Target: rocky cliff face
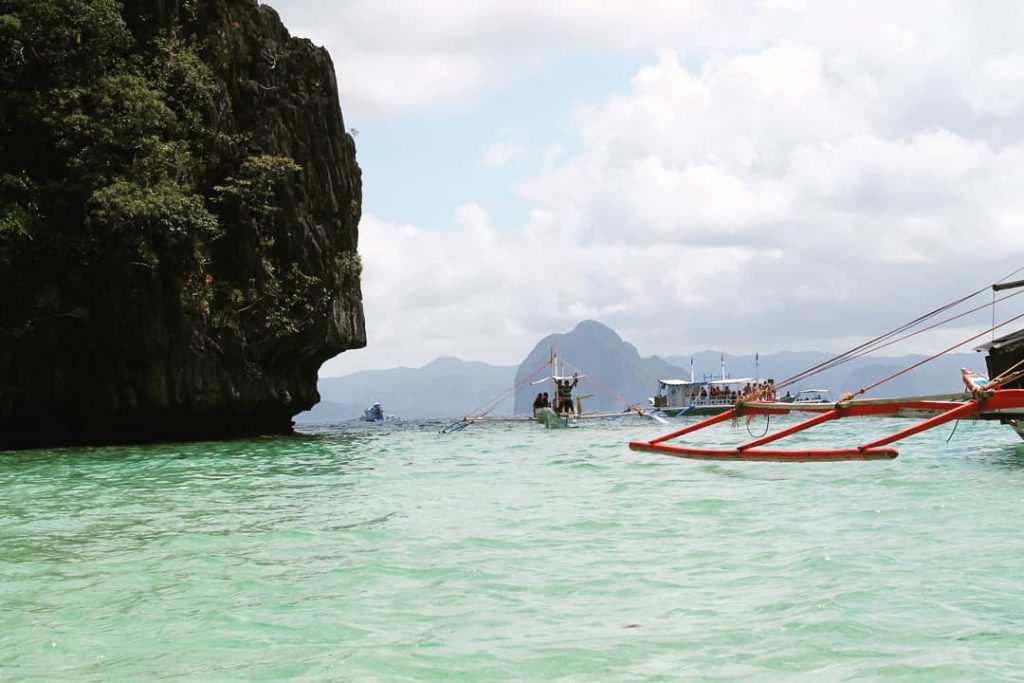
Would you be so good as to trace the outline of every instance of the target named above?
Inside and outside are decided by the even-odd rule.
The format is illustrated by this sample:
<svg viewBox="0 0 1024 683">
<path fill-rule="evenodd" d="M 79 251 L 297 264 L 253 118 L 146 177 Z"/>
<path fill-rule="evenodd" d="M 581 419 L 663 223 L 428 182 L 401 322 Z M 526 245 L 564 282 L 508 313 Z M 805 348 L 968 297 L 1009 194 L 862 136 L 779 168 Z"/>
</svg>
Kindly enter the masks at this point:
<svg viewBox="0 0 1024 683">
<path fill-rule="evenodd" d="M 125 169 L 48 205 L 32 198 L 7 208 L 15 227 L 0 235 L 0 297 L 0 447 L 217 437 L 291 432 L 293 416 L 317 403 L 317 370 L 325 360 L 345 350 L 366 346 L 356 239 L 361 207 L 361 178 L 352 137 L 345 131 L 331 59 L 325 50 L 290 35 L 273 10 L 252 0 L 126 0 L 119 10 L 133 50 L 155 45 L 175 58 L 158 74 L 167 92 L 196 92 L 187 68 L 196 68 L 208 81 L 197 122 L 178 118 L 151 139 L 158 149 L 179 143 L 190 152 L 189 171 L 160 172 L 159 179 L 124 187 L 140 161 L 122 155 Z M 46 168 L 18 146 L 27 123 L 6 126 L 0 139 L 0 169 L 6 182 L 36 191 L 67 175 L 61 166 L 72 153 L 57 145 Z M 199 212 L 205 232 L 188 242 L 176 235 L 175 211 L 160 213 L 159 230 L 141 247 L 133 229 L 154 214 L 155 191 L 170 192 L 187 175 L 192 186 L 178 213 Z M 82 105 L 78 118 L 94 115 L 106 102 L 97 98 Z M 90 34 L 78 33 L 72 39 L 82 44 Z M 5 75 L 22 66 L 10 60 Z M 112 215 L 125 223 L 114 231 Z M 78 91 L 62 82 L 60 92 Z M 174 110 L 170 94 L 161 100 Z M 114 89 L 115 105 L 124 92 Z"/>
</svg>

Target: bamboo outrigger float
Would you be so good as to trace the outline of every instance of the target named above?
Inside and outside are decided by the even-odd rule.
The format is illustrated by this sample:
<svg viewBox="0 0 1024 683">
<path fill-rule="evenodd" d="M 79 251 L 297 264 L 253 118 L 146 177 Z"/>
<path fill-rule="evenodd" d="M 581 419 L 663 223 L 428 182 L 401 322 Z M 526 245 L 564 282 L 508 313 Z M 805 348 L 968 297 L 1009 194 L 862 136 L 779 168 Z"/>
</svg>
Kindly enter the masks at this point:
<svg viewBox="0 0 1024 683">
<path fill-rule="evenodd" d="M 648 441 L 631 441 L 630 449 L 684 458 L 707 460 L 794 462 L 829 462 L 851 460 L 889 460 L 898 457 L 898 451 L 890 445 L 911 436 L 953 421 L 965 419 L 996 420 L 1011 425 L 1024 439 L 1024 388 L 1020 388 L 1024 374 L 1024 353 L 1019 344 L 993 364 L 992 349 L 1000 346 L 998 340 L 982 349 L 991 351 L 987 361 L 990 373 L 999 373 L 991 379 L 962 370 L 966 391 L 960 394 L 902 398 L 856 399 L 881 384 L 1024 317 L 1022 313 L 875 383 L 832 403 L 776 402 L 773 396 L 744 396 L 728 411 Z M 859 445 L 834 448 L 764 448 L 769 444 L 829 422 L 847 418 L 870 417 L 924 417 L 917 424 Z M 793 412 L 812 412 L 814 416 L 790 426 L 731 447 L 709 447 L 668 442 L 726 421 L 756 416 L 786 415 Z M 986 287 L 819 365 L 778 384 L 777 390 L 824 370 L 978 311 L 987 306 L 981 306 L 911 332 L 914 327 L 989 289 Z M 994 292 L 1024 286 L 1022 281 L 991 285 Z M 999 299 L 1004 300 L 1023 292 L 1017 292 Z M 1014 340 L 1022 333 L 1003 338 Z"/>
</svg>

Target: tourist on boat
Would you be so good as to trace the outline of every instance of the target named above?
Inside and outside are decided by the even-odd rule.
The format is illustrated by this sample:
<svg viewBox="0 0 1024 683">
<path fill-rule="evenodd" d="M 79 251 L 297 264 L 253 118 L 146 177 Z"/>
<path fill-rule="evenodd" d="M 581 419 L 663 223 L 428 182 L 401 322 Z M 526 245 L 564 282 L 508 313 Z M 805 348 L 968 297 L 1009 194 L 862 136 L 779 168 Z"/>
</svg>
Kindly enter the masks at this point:
<svg viewBox="0 0 1024 683">
<path fill-rule="evenodd" d="M 972 392 L 981 390 L 983 388 L 988 384 L 989 380 L 988 376 L 983 374 L 974 372 L 966 368 L 961 368 L 962 379 L 968 391 Z"/>
<path fill-rule="evenodd" d="M 572 399 L 572 391 L 578 382 L 578 375 L 574 373 L 571 383 L 569 379 L 556 380 L 558 388 L 557 391 L 557 411 L 563 414 L 573 412 Z"/>
<path fill-rule="evenodd" d="M 533 403 L 533 408 L 535 411 L 539 409 L 544 407 L 544 397 L 543 393 L 539 392 L 536 397 Z"/>
</svg>

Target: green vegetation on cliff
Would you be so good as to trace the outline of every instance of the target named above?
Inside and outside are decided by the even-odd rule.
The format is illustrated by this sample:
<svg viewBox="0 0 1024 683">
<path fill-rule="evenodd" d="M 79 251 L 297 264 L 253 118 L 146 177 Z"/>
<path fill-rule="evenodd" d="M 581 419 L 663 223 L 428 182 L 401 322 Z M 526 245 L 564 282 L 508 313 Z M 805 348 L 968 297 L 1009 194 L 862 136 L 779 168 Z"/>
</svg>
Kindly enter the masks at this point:
<svg viewBox="0 0 1024 683">
<path fill-rule="evenodd" d="M 216 127 L 218 107 L 229 106 L 226 93 L 201 55 L 205 46 L 171 28 L 143 42 L 129 32 L 119 0 L 3 0 L 0 4 L 0 188 L 0 286 L 6 294 L 0 334 L 18 336 L 55 317 L 89 315 L 90 304 L 81 285 L 98 268 L 130 289 L 140 280 L 159 279 L 178 294 L 183 313 L 205 337 L 211 326 L 229 329 L 241 325 L 262 344 L 296 332 L 327 313 L 329 287 L 274 247 L 276 190 L 302 169 L 292 159 L 259 153 L 259 147 Z M 252 234 L 234 234 L 233 246 L 244 241 L 250 262 L 229 262 L 229 256 L 217 254 L 217 242 L 231 230 Z"/>
<path fill-rule="evenodd" d="M 0 0 L 0 430 L 8 419 L 19 429 L 44 410 L 117 415 L 124 420 L 192 419 L 197 411 L 211 421 L 227 413 L 293 414 L 316 401 L 316 370 L 327 357 L 365 344 L 356 242 L 362 190 L 352 139 L 344 130 L 330 59 L 322 49 L 288 35 L 274 11 L 251 0 Z"/>
</svg>

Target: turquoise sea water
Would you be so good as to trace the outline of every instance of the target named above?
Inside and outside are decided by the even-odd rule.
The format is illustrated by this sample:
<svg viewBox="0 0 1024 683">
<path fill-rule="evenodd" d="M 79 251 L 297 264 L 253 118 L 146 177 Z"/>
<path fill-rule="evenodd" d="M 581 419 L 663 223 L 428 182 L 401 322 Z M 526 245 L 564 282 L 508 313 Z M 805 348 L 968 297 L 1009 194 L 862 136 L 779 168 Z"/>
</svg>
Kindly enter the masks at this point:
<svg viewBox="0 0 1024 683">
<path fill-rule="evenodd" d="M 1024 538 L 1024 443 L 1006 426 L 967 423 L 934 431 L 903 442 L 897 461 L 817 464 L 705 463 L 629 451 L 627 441 L 669 431 L 654 423 L 629 419 L 554 432 L 529 424 L 480 425 L 442 437 L 433 422 L 382 427 L 347 425 L 308 428 L 305 436 L 214 443 L 0 453 L 0 680 L 651 681 L 705 680 L 1024 680 Z M 863 419 L 821 430 L 813 443 L 850 445 L 907 422 Z M 764 423 L 715 428 L 711 442 L 759 435 Z"/>
</svg>

